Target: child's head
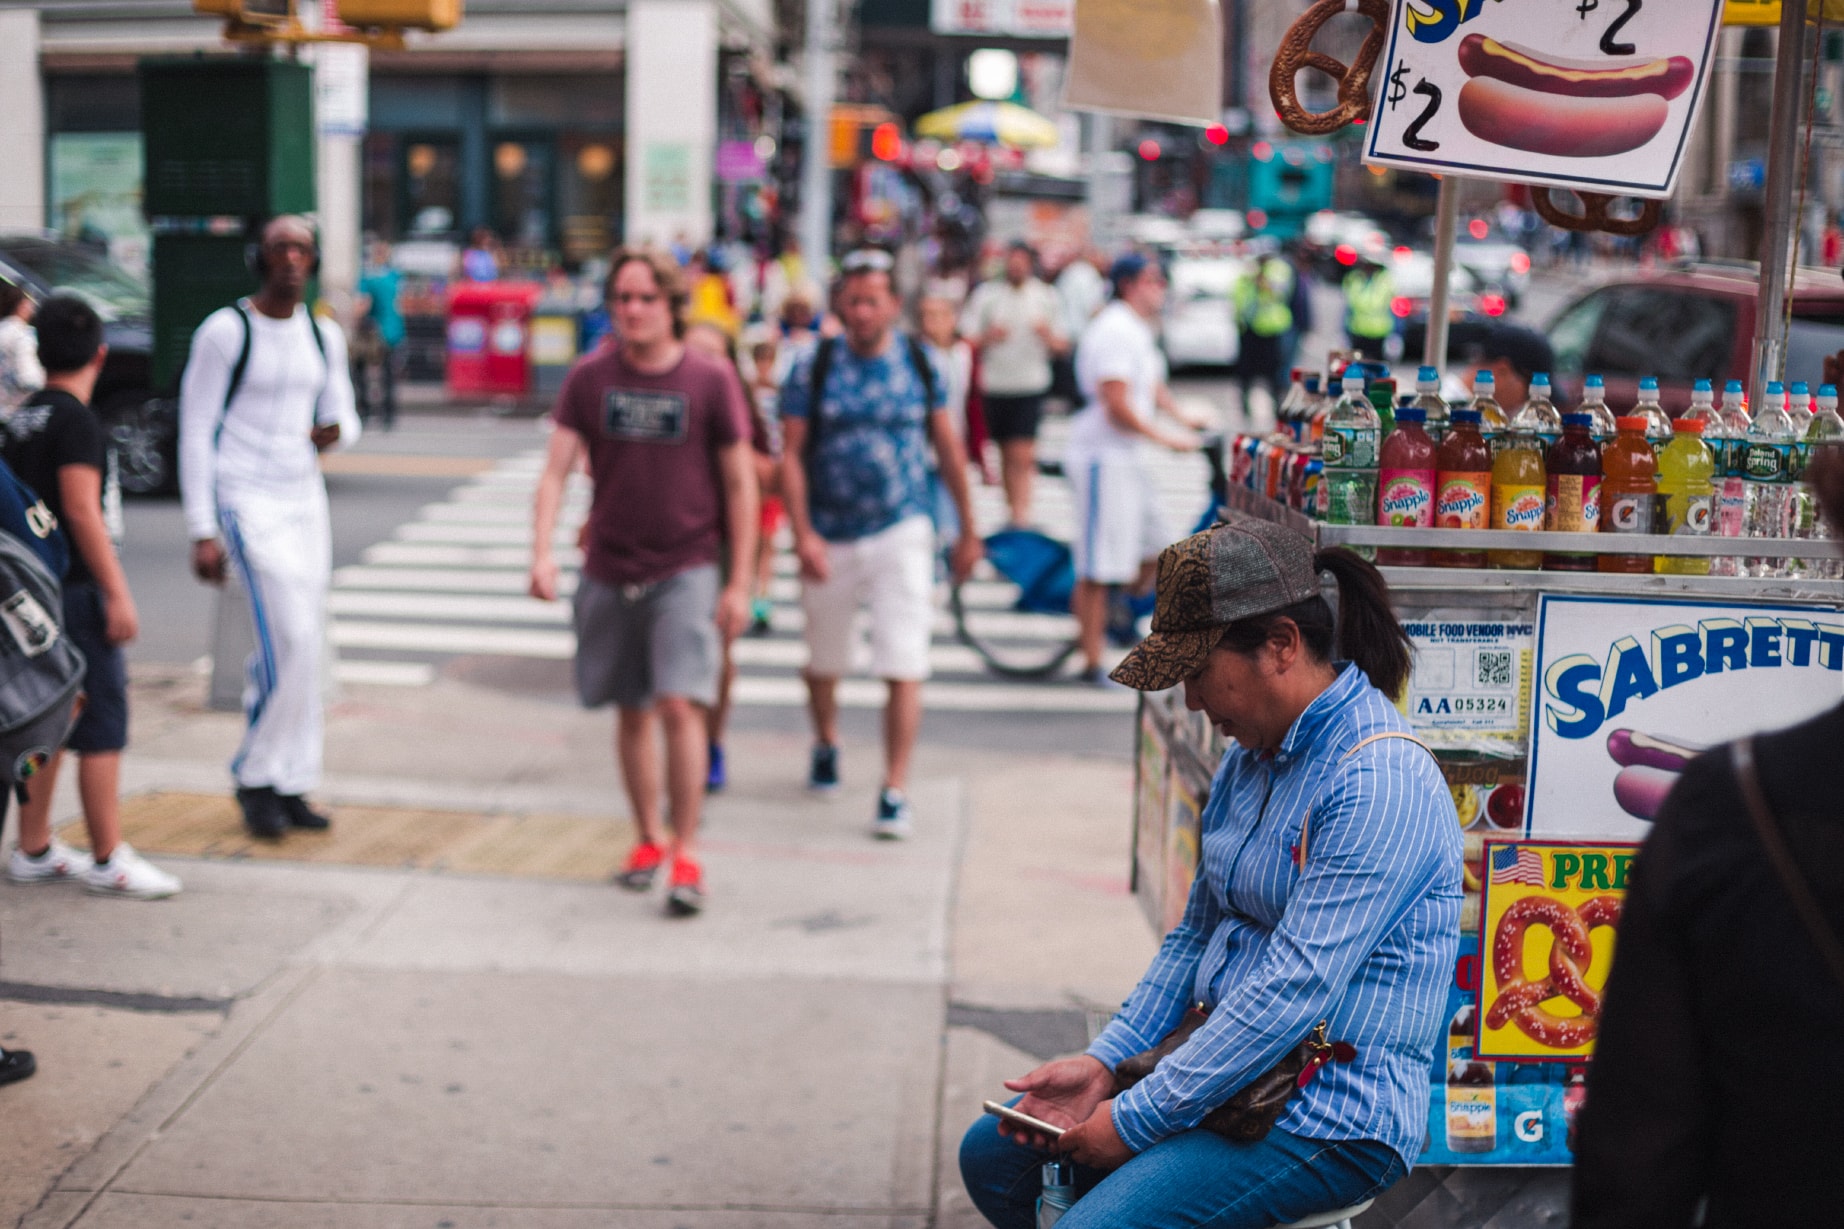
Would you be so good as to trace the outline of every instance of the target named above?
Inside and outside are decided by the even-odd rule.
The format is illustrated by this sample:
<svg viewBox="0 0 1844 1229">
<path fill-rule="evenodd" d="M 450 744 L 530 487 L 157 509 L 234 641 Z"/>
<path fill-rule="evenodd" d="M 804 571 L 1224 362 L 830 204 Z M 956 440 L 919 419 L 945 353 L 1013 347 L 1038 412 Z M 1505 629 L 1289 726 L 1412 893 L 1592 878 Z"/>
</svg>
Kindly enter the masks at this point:
<svg viewBox="0 0 1844 1229">
<path fill-rule="evenodd" d="M 102 323 L 96 311 L 84 300 L 72 294 L 56 293 L 47 297 L 36 312 L 37 350 L 40 363 L 49 375 L 77 373 L 91 364 L 102 350 L 104 339 Z"/>
<path fill-rule="evenodd" d="M 947 297 L 929 295 L 922 298 L 917 306 L 920 331 L 926 339 L 937 346 L 945 348 L 952 345 L 956 338 L 957 316 L 954 305 Z"/>
</svg>

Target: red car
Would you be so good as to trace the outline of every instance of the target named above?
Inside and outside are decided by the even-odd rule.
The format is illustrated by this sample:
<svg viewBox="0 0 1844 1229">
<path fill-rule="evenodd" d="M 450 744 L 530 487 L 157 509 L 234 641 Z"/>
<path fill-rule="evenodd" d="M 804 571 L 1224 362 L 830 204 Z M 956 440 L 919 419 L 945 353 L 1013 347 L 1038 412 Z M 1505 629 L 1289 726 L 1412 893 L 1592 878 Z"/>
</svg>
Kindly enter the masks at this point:
<svg viewBox="0 0 1844 1229">
<path fill-rule="evenodd" d="M 1662 405 L 1674 416 L 1688 406 L 1693 382 L 1707 377 L 1719 392 L 1726 379 L 1749 381 L 1757 310 L 1757 267 L 1748 263 L 1695 265 L 1686 269 L 1643 273 L 1595 287 L 1561 311 L 1546 330 L 1556 356 L 1556 373 L 1571 402 L 1578 400 L 1584 375 L 1598 373 L 1604 377 L 1609 407 L 1621 413 L 1636 403 L 1638 379 L 1650 374 L 1659 378 Z M 1792 316 L 1787 337 L 1785 381 L 1806 381 L 1815 390 L 1821 382 L 1823 358 L 1844 350 L 1844 281 L 1835 270 L 1800 269 L 1791 288 Z"/>
</svg>

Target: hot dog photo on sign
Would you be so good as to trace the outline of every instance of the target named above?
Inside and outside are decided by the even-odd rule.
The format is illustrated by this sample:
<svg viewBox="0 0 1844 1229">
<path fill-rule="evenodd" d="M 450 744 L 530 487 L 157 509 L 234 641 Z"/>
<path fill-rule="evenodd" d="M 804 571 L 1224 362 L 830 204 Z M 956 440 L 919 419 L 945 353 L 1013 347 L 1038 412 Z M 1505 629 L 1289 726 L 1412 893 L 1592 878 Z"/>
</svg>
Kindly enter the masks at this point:
<svg viewBox="0 0 1844 1229">
<path fill-rule="evenodd" d="M 1721 0 L 1398 0 L 1367 137 L 1365 161 L 1385 165 L 1650 196 L 1667 195 L 1675 180 L 1687 133 L 1702 98 L 1721 17 Z"/>
</svg>

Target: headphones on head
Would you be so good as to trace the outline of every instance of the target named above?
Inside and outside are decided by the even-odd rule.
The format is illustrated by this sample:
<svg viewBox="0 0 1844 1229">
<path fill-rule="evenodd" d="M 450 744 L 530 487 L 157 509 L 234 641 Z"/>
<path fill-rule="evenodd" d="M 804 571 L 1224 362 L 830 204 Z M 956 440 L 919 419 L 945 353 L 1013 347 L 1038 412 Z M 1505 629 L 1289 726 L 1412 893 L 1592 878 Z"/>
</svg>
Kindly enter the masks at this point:
<svg viewBox="0 0 1844 1229">
<path fill-rule="evenodd" d="M 261 236 L 276 219 L 271 217 L 254 229 L 255 239 L 245 244 L 244 255 L 246 268 L 259 283 L 266 281 L 269 269 Z M 321 260 L 317 229 L 310 225 L 309 230 L 313 237 L 314 255 L 308 271 L 309 277 L 317 275 L 320 270 Z"/>
</svg>

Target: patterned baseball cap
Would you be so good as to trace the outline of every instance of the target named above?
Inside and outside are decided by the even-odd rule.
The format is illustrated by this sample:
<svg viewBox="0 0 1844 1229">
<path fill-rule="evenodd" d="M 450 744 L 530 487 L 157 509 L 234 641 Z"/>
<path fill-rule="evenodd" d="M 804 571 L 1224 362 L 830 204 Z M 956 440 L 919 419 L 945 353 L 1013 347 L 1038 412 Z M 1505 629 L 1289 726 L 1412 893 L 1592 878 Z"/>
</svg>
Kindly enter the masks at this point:
<svg viewBox="0 0 1844 1229">
<path fill-rule="evenodd" d="M 1260 518 L 1239 516 L 1167 547 L 1158 557 L 1155 606 L 1151 634 L 1128 654 L 1109 677 L 1133 689 L 1152 691 L 1173 687 L 1201 669 L 1228 625 L 1246 618 L 1274 612 L 1321 594 L 1312 543 L 1300 533 Z"/>
</svg>

